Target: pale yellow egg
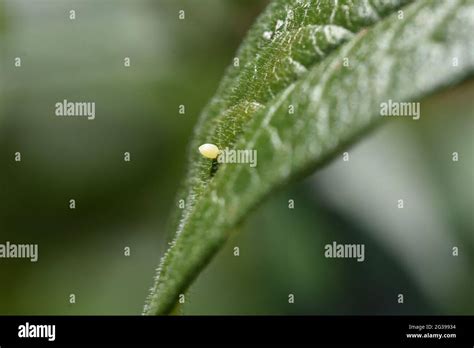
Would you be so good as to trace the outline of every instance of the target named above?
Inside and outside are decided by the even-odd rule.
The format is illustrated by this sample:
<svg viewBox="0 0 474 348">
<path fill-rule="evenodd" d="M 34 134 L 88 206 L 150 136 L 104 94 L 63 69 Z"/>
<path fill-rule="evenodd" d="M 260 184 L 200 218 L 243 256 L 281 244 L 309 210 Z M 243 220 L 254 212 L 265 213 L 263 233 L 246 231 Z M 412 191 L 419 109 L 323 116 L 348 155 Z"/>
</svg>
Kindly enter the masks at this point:
<svg viewBox="0 0 474 348">
<path fill-rule="evenodd" d="M 199 147 L 199 152 L 205 157 L 210 159 L 214 159 L 217 158 L 220 152 L 218 147 L 216 145 L 212 144 L 204 144 Z"/>
</svg>

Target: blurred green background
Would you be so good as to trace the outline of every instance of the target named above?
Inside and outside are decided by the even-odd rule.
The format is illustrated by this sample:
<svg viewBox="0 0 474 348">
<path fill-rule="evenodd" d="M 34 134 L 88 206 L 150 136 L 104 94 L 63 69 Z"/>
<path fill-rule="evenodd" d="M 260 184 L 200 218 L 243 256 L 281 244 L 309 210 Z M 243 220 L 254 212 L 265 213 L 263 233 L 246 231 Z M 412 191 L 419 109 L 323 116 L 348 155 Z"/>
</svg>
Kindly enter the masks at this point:
<svg viewBox="0 0 474 348">
<path fill-rule="evenodd" d="M 218 0 L 183 1 L 51 0 L 0 0 L 1 93 L 0 126 L 0 243 L 39 243 L 39 262 L 0 258 L 0 314 L 139 314 L 167 240 L 167 219 L 175 207 L 175 195 L 185 169 L 187 144 L 200 111 L 211 96 L 249 26 L 265 6 L 266 1 Z M 256 210 L 189 290 L 184 314 L 474 314 L 474 203 L 473 82 L 466 83 L 422 102 L 420 121 L 392 120 L 349 150 L 350 160 L 344 163 L 342 156 L 311 177 L 276 193 Z M 54 117 L 54 103 L 64 100 L 96 102 L 96 120 Z M 366 262 L 323 258 L 325 243 L 365 243 Z M 406 209 L 397 209 L 397 199 L 404 198 Z M 123 162 L 124 152 L 131 152 L 131 162 Z M 452 246 L 459 246 L 460 256 L 452 256 Z M 404 294 L 405 304 L 397 304 L 397 294 Z M 69 209 L 69 199 L 76 199 L 76 210 Z M 295 304 L 288 304 L 288 293 L 295 294 Z M 14 66 L 15 56 L 22 59 L 21 69 Z M 459 152 L 459 162 L 451 161 L 453 151 Z M 76 20 L 69 20 L 69 10 L 76 10 Z M 177 113 L 181 103 L 187 108 L 184 115 Z M 131 67 L 124 67 L 123 58 L 130 57 Z M 178 20 L 178 11 L 185 10 L 185 20 Z M 22 162 L 13 161 L 17 150 L 22 156 Z M 295 209 L 288 209 L 288 199 L 295 200 Z M 240 247 L 240 257 L 233 256 L 233 247 Z M 76 294 L 76 304 L 69 303 L 69 294 Z M 131 247 L 131 256 L 124 256 L 124 247 Z"/>
</svg>

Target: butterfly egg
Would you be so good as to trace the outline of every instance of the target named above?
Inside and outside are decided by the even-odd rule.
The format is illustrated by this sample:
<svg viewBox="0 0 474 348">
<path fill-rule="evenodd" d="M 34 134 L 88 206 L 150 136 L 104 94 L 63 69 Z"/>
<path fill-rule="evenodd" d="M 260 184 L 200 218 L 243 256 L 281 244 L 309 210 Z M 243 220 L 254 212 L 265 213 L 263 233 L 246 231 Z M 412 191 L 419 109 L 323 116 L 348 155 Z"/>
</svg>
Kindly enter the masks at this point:
<svg viewBox="0 0 474 348">
<path fill-rule="evenodd" d="M 210 159 L 214 159 L 217 158 L 220 152 L 218 147 L 216 145 L 212 144 L 204 144 L 199 147 L 199 152 L 205 157 Z"/>
</svg>

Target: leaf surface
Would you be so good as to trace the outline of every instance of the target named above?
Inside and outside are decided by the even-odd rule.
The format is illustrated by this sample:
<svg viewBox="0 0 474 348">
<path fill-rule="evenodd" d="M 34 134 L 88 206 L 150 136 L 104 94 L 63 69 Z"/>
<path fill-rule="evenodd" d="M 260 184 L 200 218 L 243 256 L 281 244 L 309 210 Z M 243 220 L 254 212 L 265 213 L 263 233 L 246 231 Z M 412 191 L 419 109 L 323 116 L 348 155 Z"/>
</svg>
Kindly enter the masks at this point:
<svg viewBox="0 0 474 348">
<path fill-rule="evenodd" d="M 421 0 L 409 5 L 406 1 L 389 0 L 355 1 L 295 1 L 282 0 L 271 3 L 252 28 L 238 52 L 238 65 L 229 68 L 215 96 L 203 112 L 192 140 L 187 177 L 178 199 L 185 199 L 185 209 L 180 210 L 175 224 L 175 235 L 158 268 L 154 286 L 145 306 L 144 314 L 164 314 L 171 311 L 178 298 L 228 238 L 231 232 L 260 201 L 278 187 L 312 172 L 373 126 L 391 120 L 380 116 L 380 104 L 389 101 L 415 101 L 442 88 L 458 83 L 474 73 L 474 45 L 472 37 L 474 30 L 474 2 L 469 0 L 432 1 Z M 257 150 L 257 166 L 228 163 L 216 165 L 198 154 L 197 148 L 204 143 L 214 143 L 221 149 Z"/>
</svg>

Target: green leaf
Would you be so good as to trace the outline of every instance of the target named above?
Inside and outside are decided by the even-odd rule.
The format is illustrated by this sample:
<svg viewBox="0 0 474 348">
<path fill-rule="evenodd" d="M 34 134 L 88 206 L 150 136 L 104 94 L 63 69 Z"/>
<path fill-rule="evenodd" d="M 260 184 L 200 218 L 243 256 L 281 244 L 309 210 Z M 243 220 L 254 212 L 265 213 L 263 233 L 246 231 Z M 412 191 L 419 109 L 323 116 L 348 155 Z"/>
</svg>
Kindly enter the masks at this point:
<svg viewBox="0 0 474 348">
<path fill-rule="evenodd" d="M 165 314 L 173 308 L 178 298 L 228 238 L 231 232 L 260 201 L 278 187 L 312 172 L 373 126 L 392 119 L 380 117 L 380 105 L 390 99 L 394 101 L 418 101 L 423 97 L 440 89 L 460 82 L 474 74 L 474 43 L 472 37 L 474 30 L 474 2 L 469 0 L 432 1 L 422 0 L 406 5 L 406 1 L 387 0 L 357 1 L 296 1 L 282 0 L 271 3 L 250 31 L 238 53 L 239 65 L 230 67 L 215 96 L 203 112 L 191 144 L 188 175 L 178 199 L 184 199 L 186 205 L 176 220 L 174 237 L 158 268 L 154 286 L 145 306 L 144 314 Z M 204 143 L 213 143 L 222 148 L 257 150 L 259 164 L 252 168 L 247 164 L 216 164 L 198 154 L 197 147 Z"/>
</svg>

